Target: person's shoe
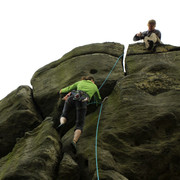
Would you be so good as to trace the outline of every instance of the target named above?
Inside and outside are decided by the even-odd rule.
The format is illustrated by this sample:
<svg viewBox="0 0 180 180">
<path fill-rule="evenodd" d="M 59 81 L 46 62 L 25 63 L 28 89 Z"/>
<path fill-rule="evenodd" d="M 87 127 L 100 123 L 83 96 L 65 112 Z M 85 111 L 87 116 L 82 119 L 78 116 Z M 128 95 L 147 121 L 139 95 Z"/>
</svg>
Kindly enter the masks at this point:
<svg viewBox="0 0 180 180">
<path fill-rule="evenodd" d="M 59 132 L 61 132 L 64 126 L 65 126 L 65 122 L 64 124 L 61 124 L 55 129 Z"/>
<path fill-rule="evenodd" d="M 72 150 L 75 155 L 77 151 L 76 147 L 76 144 L 73 140 L 71 143 Z"/>
<path fill-rule="evenodd" d="M 150 50 L 153 48 L 154 42 L 150 40 L 148 40 L 149 46 L 147 49 Z"/>
</svg>

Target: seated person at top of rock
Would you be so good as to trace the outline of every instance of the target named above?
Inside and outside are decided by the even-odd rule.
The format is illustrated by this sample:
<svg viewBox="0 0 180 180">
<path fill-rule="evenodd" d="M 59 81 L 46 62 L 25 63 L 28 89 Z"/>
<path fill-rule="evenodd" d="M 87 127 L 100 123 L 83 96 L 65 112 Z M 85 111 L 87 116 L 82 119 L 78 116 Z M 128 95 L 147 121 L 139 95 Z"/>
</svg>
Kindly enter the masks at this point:
<svg viewBox="0 0 180 180">
<path fill-rule="evenodd" d="M 146 49 L 150 50 L 154 48 L 155 46 L 156 45 L 162 43 L 161 40 L 161 33 L 160 31 L 155 29 L 156 25 L 156 21 L 154 20 L 149 20 L 148 23 L 148 30 L 143 32 L 138 33 L 134 36 L 133 40 L 136 41 L 143 39 L 144 40 Z"/>
<path fill-rule="evenodd" d="M 79 81 L 67 87 L 60 90 L 60 93 L 69 93 L 62 99 L 66 101 L 65 102 L 61 117 L 60 118 L 60 124 L 57 128 L 58 131 L 60 131 L 67 121 L 68 115 L 70 111 L 74 108 L 76 109 L 76 126 L 75 128 L 73 142 L 72 140 L 71 145 L 72 147 L 74 152 L 76 153 L 76 144 L 83 130 L 85 115 L 86 117 L 87 107 L 87 103 L 91 100 L 92 96 L 94 96 L 97 102 L 101 101 L 101 97 L 98 89 L 96 85 L 95 84 L 94 78 L 92 76 L 88 76 L 86 77 L 82 77 L 82 80 Z"/>
</svg>

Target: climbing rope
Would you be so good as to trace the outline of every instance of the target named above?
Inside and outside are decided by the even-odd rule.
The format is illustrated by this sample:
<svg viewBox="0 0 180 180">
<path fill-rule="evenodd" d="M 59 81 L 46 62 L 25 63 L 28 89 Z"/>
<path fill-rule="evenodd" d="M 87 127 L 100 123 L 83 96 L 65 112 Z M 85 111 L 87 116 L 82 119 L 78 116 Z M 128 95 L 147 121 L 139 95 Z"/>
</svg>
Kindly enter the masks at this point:
<svg viewBox="0 0 180 180">
<path fill-rule="evenodd" d="M 101 104 L 98 118 L 96 130 L 95 146 L 95 152 L 96 162 L 96 166 L 97 180 L 99 180 L 99 176 L 98 163 L 97 150 L 97 146 L 98 132 L 99 124 L 102 111 L 104 101 L 108 98 L 105 98 L 102 103 L 99 104 Z M 123 55 L 123 54 L 120 56 L 119 57 L 116 61 L 113 67 L 102 84 L 99 89 L 100 90 L 103 86 L 109 77 L 112 72 L 116 66 L 118 62 Z M 89 104 L 92 104 L 97 103 L 95 102 L 91 103 Z"/>
<path fill-rule="evenodd" d="M 98 90 L 100 90 L 106 82 L 109 77 L 113 71 L 121 57 L 125 54 L 123 52 L 123 54 L 119 56 L 119 57 L 116 61 L 111 70 L 107 76 L 106 78 L 101 85 Z M 88 103 L 88 105 L 93 104 L 100 104 L 102 103 L 92 102 L 90 103 Z"/>
<path fill-rule="evenodd" d="M 97 179 L 99 180 L 99 175 L 98 166 L 97 153 L 97 143 L 98 131 L 99 123 L 102 110 L 103 104 L 102 102 L 101 105 L 99 113 L 97 125 L 96 129 L 96 133 L 95 144 L 95 151 L 96 161 L 96 165 Z"/>
<path fill-rule="evenodd" d="M 106 82 L 112 72 L 116 66 L 118 62 L 123 55 L 124 53 L 120 56 L 119 57 L 116 61 L 112 69 L 111 70 L 102 84 L 99 89 L 100 90 Z"/>
</svg>

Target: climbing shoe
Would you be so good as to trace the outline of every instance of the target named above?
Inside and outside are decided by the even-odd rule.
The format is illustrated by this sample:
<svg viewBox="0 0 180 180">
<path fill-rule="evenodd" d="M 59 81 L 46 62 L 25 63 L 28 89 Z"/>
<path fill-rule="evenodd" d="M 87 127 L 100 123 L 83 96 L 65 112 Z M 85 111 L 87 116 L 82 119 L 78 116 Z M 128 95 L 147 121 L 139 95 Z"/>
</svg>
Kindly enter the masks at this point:
<svg viewBox="0 0 180 180">
<path fill-rule="evenodd" d="M 73 140 L 71 143 L 72 150 L 75 155 L 77 151 L 76 147 L 76 144 Z"/>
<path fill-rule="evenodd" d="M 60 133 L 65 125 L 65 122 L 64 124 L 61 124 L 55 129 Z"/>
</svg>

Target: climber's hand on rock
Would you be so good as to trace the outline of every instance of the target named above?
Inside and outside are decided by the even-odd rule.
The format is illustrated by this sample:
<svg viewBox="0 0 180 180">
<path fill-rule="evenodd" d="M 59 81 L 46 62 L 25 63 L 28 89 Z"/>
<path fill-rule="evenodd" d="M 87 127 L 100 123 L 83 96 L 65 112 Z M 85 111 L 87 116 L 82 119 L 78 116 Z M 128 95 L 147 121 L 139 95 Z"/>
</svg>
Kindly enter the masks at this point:
<svg viewBox="0 0 180 180">
<path fill-rule="evenodd" d="M 67 95 L 62 98 L 62 100 L 66 101 L 71 94 L 71 93 L 70 91 Z M 60 92 L 61 92 L 61 91 L 60 90 Z"/>
<path fill-rule="evenodd" d="M 61 91 L 62 90 L 58 91 L 58 94 L 61 95 Z"/>
</svg>

